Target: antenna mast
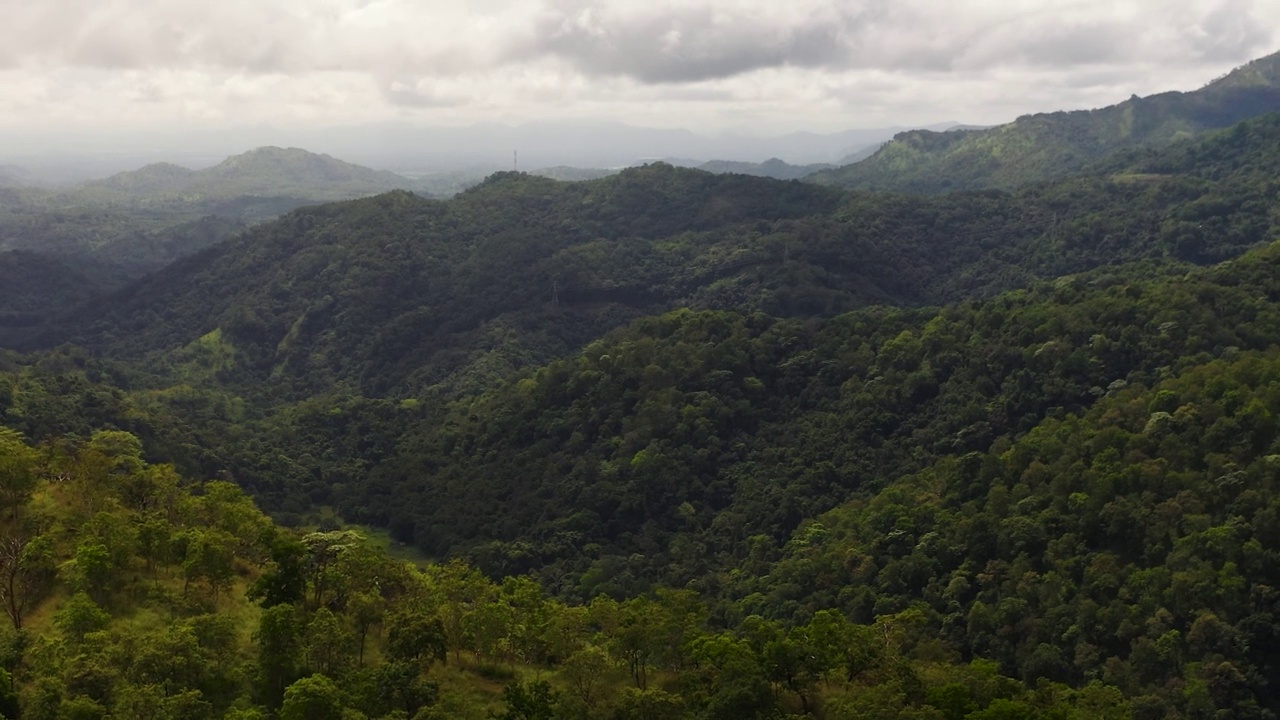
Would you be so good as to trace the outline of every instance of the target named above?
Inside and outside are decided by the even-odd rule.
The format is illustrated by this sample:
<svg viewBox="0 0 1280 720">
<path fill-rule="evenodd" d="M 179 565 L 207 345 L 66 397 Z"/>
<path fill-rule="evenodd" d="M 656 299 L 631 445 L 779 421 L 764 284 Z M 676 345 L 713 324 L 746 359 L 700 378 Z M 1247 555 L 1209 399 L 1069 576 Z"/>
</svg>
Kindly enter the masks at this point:
<svg viewBox="0 0 1280 720">
<path fill-rule="evenodd" d="M 518 172 L 518 151 L 513 150 L 513 171 Z"/>
</svg>

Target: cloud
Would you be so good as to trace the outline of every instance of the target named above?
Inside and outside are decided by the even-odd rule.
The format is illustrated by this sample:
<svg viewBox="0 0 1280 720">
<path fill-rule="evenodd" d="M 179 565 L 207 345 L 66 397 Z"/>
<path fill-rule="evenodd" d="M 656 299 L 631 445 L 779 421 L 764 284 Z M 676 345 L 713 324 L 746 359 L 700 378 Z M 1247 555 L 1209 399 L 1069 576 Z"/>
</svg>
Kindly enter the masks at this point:
<svg viewBox="0 0 1280 720">
<path fill-rule="evenodd" d="M 1280 25 L 1280 0 L 849 0 L 235 0 L 0 0 L 0 88 L 6 92 L 0 124 L 67 122 L 238 122 L 348 123 L 381 118 L 421 117 L 459 122 L 591 115 L 638 122 L 830 128 L 950 119 L 993 122 L 1024 112 L 1103 105 L 1136 94 L 1193 87 L 1273 48 Z"/>
<path fill-rule="evenodd" d="M 1251 58 L 1258 49 L 1265 47 L 1273 40 L 1270 28 L 1274 26 L 1256 15 L 1255 3 L 1248 0 L 1228 0 L 1207 14 L 1199 25 L 1197 34 L 1192 40 L 1192 46 L 1201 58 L 1208 60 L 1239 61 Z"/>
<path fill-rule="evenodd" d="M 845 67 L 852 61 L 857 35 L 882 13 L 882 0 L 875 3 L 794 2 L 765 5 L 737 3 L 737 7 L 694 2 L 605 4 L 576 1 L 555 3 L 542 14 L 531 40 L 513 56 L 517 59 L 533 59 L 547 54 L 563 59 L 585 75 L 623 75 L 647 83 L 681 83 L 736 76 L 759 69 L 784 66 L 807 68 Z"/>
<path fill-rule="evenodd" d="M 464 98 L 440 91 L 430 80 L 416 80 L 400 79 L 389 82 L 384 88 L 384 95 L 394 106 L 412 108 L 430 108 L 455 107 L 464 103 Z"/>
</svg>

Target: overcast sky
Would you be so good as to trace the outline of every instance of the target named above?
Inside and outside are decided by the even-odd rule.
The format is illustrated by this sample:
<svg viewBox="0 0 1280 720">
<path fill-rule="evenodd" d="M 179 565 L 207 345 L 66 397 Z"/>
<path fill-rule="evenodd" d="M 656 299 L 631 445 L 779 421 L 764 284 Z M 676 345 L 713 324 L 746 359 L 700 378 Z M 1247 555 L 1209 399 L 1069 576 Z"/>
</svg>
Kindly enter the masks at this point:
<svg viewBox="0 0 1280 720">
<path fill-rule="evenodd" d="M 700 130 L 821 131 L 954 120 L 977 123 L 1003 122 L 1027 112 L 1103 106 L 1137 94 L 1196 88 L 1244 61 L 1278 50 L 1279 0 L 604 0 L 0 0 L 0 130 L 270 125 L 286 129 L 399 120 L 430 125 L 588 118 Z"/>
</svg>

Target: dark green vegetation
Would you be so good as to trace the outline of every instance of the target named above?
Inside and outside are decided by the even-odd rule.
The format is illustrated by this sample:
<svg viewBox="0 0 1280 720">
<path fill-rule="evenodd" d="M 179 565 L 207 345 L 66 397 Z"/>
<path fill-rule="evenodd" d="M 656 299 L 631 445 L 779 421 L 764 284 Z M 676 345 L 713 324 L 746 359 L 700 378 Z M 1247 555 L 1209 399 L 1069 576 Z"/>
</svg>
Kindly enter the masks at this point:
<svg viewBox="0 0 1280 720">
<path fill-rule="evenodd" d="M 50 306 L 59 305 L 66 307 L 77 305 L 99 294 L 100 290 L 94 282 L 67 265 L 49 256 L 22 250 L 0 251 L 0 309 L 0 327 L 33 325 L 45 320 L 45 314 Z"/>
<path fill-rule="evenodd" d="M 404 497 L 375 504 L 421 512 L 413 528 L 522 536 L 521 541 L 474 547 L 473 558 L 497 576 L 537 568 L 537 576 L 494 582 L 458 563 L 412 571 L 357 536 L 335 530 L 295 533 L 274 528 L 227 482 L 188 486 L 167 466 L 146 463 L 135 435 L 95 427 L 128 428 L 161 453 L 169 425 L 210 412 L 189 390 L 168 400 L 188 417 L 158 416 L 155 393 L 115 391 L 107 368 L 70 350 L 42 356 L 36 365 L 10 360 L 0 391 L 4 421 L 41 443 L 29 451 L 15 434 L 3 437 L 1 535 L 18 543 L 19 606 L 4 664 L 25 717 L 266 717 L 406 717 L 475 717 L 624 718 L 767 718 L 789 713 L 834 718 L 1272 717 L 1278 702 L 1266 680 L 1275 674 L 1277 514 L 1280 510 L 1280 354 L 1280 244 L 1209 270 L 1151 275 L 1142 268 L 1106 270 L 939 311 L 864 310 L 819 323 L 693 310 L 643 321 L 567 360 L 447 408 L 445 416 L 417 425 L 389 467 L 414 468 L 411 492 L 437 484 L 443 512 Z M 350 427 L 378 405 L 299 406 L 295 435 L 275 449 L 258 448 L 261 463 L 280 463 L 308 433 L 327 434 L 331 452 L 378 441 L 378 427 Z M 649 592 L 649 578 L 684 588 Z"/>
<path fill-rule="evenodd" d="M 810 181 L 856 189 L 924 193 L 933 193 L 990 188 L 1008 189 L 1077 172 L 1111 153 L 1124 149 L 1165 146 L 1207 130 L 1223 128 L 1252 117 L 1280 110 L 1280 53 L 1254 61 L 1194 92 L 1167 92 L 1144 98 L 1135 97 L 1104 109 L 1024 116 L 1011 123 L 987 129 L 937 132 L 922 130 L 901 133 L 866 160 L 809 176 Z"/>
<path fill-rule="evenodd" d="M 709 626 L 706 606 L 690 591 L 665 590 L 620 602 L 602 596 L 583 606 L 558 602 L 527 577 L 490 581 L 460 562 L 416 567 L 396 561 L 360 534 L 344 530 L 288 531 L 271 524 L 234 485 L 224 482 L 188 483 L 167 466 L 146 463 L 136 437 L 124 431 L 98 431 L 86 438 L 60 436 L 33 448 L 14 432 L 1 428 L 0 596 L 6 613 L 0 637 L 0 715 L 38 720 L 70 718 L 352 720 L 360 718 L 763 718 L 818 712 L 827 717 L 1016 717 L 1087 718 L 1124 716 L 1127 701 L 1116 688 L 1094 682 L 1079 689 L 1044 681 L 1032 692 L 987 661 L 962 662 L 920 648 L 921 613 L 903 611 L 861 626 L 830 610 L 791 626 L 749 615 L 727 629 Z M 1199 619 L 1187 643 L 1214 643 L 1225 628 Z M 1191 707 L 1211 707 L 1216 697 L 1201 691 Z"/>
<path fill-rule="evenodd" d="M 15 632 L 0 644 L 0 715 L 29 717 L 522 718 L 911 718 L 915 719 L 1276 718 L 1280 702 L 1280 367 L 1279 116 L 1263 116 L 1214 134 L 1105 157 L 1083 173 L 1017 188 L 936 196 L 880 195 L 656 164 L 577 184 L 505 172 L 447 202 L 401 192 L 300 210 L 191 255 L 55 322 L 8 328 L 33 354 L 1 356 L 0 447 L 0 595 Z M 14 275 L 61 277 L 64 271 L 17 253 Z M 14 287 L 12 303 L 38 304 L 39 283 Z M 381 544 L 344 528 L 364 526 Z"/>
</svg>

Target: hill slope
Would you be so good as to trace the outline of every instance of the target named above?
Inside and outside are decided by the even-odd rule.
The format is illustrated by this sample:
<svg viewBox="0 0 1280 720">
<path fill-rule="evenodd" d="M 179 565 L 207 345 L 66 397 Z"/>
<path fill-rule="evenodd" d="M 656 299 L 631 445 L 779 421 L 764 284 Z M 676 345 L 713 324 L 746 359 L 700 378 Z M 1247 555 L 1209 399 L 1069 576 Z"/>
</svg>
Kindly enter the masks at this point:
<svg viewBox="0 0 1280 720">
<path fill-rule="evenodd" d="M 898 135 L 869 158 L 850 165 L 812 174 L 809 181 L 852 188 L 920 193 L 935 193 L 966 189 L 1011 188 L 1076 172 L 1116 150 L 1147 146 L 1163 146 L 1206 130 L 1223 128 L 1252 117 L 1280 110 L 1280 53 L 1256 60 L 1194 92 L 1170 92 L 1143 98 L 1134 97 L 1116 105 L 1096 110 L 1029 115 L 1005 125 L 980 130 L 910 131 Z"/>
</svg>

